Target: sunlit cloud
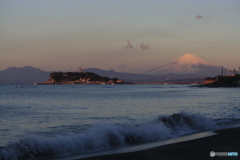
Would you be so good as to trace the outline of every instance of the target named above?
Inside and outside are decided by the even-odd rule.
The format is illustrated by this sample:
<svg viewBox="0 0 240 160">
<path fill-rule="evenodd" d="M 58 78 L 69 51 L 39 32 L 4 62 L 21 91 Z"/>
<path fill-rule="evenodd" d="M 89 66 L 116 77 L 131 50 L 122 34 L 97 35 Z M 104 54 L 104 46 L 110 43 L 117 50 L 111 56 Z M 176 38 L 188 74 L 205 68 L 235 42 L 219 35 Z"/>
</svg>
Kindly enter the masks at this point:
<svg viewBox="0 0 240 160">
<path fill-rule="evenodd" d="M 143 42 L 139 45 L 141 46 L 136 46 L 136 48 L 140 47 L 142 50 L 149 49 L 150 45 L 151 44 L 146 44 Z M 127 49 L 133 49 L 134 48 L 131 43 L 129 39 L 127 39 L 127 45 L 124 47 L 122 48 Z"/>
<path fill-rule="evenodd" d="M 151 44 L 146 45 L 143 41 L 140 45 L 140 47 L 144 50 L 145 49 L 149 49 L 149 45 Z"/>
<path fill-rule="evenodd" d="M 133 47 L 129 39 L 127 39 L 127 43 L 126 47 L 124 47 L 122 48 L 129 49 L 133 49 Z"/>
<path fill-rule="evenodd" d="M 198 15 L 194 18 L 199 19 L 200 19 L 207 18 L 200 15 Z"/>
</svg>

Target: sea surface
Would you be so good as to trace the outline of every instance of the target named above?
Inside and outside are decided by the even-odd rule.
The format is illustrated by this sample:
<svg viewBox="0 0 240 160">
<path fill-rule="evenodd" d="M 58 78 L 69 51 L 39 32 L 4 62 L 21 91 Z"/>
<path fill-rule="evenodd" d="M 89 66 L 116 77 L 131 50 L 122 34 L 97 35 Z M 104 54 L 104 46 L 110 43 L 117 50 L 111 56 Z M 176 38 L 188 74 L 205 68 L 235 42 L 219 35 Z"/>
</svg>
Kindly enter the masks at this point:
<svg viewBox="0 0 240 160">
<path fill-rule="evenodd" d="M 175 138 L 184 135 L 198 132 L 209 131 L 234 126 L 240 124 L 240 88 L 205 88 L 191 87 L 191 85 L 131 85 L 126 85 L 0 85 L 0 160 L 40 159 L 57 158 L 66 156 L 77 155 L 115 148 L 133 146 Z"/>
</svg>

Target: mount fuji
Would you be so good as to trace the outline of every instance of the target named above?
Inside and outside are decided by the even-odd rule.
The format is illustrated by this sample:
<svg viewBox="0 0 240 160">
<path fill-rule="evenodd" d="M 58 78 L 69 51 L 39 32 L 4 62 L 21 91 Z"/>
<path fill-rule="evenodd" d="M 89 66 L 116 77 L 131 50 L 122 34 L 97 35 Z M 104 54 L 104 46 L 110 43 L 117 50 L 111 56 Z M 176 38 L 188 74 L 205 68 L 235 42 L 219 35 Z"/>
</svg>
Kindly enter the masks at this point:
<svg viewBox="0 0 240 160">
<path fill-rule="evenodd" d="M 221 71 L 222 67 L 220 66 L 216 66 L 202 59 L 195 55 L 191 54 L 185 54 L 179 58 L 163 66 L 162 66 L 148 70 L 144 73 L 148 74 L 152 74 L 155 75 L 172 73 L 180 75 L 181 74 L 194 74 L 202 77 L 211 76 L 216 76 L 221 74 Z"/>
</svg>

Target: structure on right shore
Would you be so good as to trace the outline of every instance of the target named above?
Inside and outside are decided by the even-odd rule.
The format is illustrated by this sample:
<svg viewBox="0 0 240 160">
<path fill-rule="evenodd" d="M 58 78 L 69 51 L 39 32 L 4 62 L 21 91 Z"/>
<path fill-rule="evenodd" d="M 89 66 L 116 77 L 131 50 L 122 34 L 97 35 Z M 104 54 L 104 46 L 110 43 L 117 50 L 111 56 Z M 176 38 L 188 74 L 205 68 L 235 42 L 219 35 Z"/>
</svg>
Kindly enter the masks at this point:
<svg viewBox="0 0 240 160">
<path fill-rule="evenodd" d="M 240 87 L 240 66 L 237 72 L 235 69 L 232 71 L 229 70 L 223 71 L 223 67 L 222 69 L 221 76 L 212 77 L 208 77 L 204 79 L 203 85 L 200 86 L 213 87 Z M 225 73 L 226 72 L 228 72 L 232 73 L 232 72 L 234 73 L 226 76 Z"/>
</svg>

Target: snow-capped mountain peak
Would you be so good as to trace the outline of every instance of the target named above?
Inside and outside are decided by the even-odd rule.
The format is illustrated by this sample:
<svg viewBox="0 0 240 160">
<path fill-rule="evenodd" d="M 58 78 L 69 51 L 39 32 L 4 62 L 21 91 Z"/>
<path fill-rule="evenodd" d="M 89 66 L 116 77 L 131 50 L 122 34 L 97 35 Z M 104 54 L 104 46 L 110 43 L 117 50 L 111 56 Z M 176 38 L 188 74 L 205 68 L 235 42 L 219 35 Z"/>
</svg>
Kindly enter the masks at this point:
<svg viewBox="0 0 240 160">
<path fill-rule="evenodd" d="M 202 59 L 195 55 L 191 54 L 185 54 L 179 58 L 165 65 L 155 68 L 149 70 L 144 73 L 151 74 L 156 74 L 154 75 L 161 74 L 166 74 L 170 73 L 179 74 L 195 74 L 201 76 L 214 76 L 219 75 L 220 72 L 221 74 L 221 67 L 219 66 L 212 65 L 212 64 Z"/>
<path fill-rule="evenodd" d="M 186 54 L 184 55 L 172 62 L 172 63 L 176 63 L 180 65 L 194 65 L 198 66 L 200 64 L 208 66 L 213 66 L 212 64 L 202 59 L 195 55 L 191 54 Z"/>
</svg>

